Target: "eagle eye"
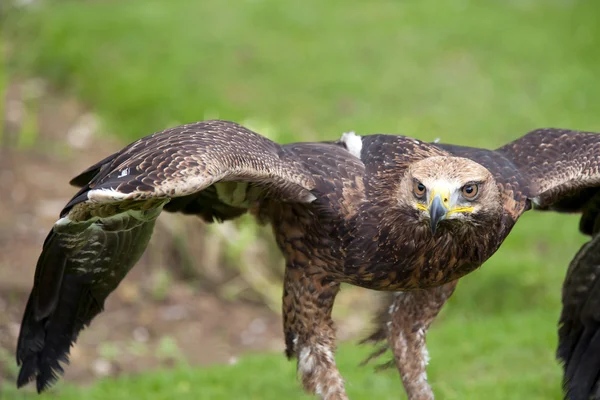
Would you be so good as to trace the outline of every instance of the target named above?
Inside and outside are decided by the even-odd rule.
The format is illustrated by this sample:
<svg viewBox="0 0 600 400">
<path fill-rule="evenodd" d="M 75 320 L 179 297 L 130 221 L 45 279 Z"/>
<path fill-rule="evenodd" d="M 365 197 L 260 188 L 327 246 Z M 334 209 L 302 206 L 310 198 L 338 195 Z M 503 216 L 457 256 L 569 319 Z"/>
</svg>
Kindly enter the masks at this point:
<svg viewBox="0 0 600 400">
<path fill-rule="evenodd" d="M 463 197 L 468 200 L 474 200 L 477 196 L 479 192 L 479 185 L 475 183 L 471 183 L 464 185 L 461 190 Z"/>
<path fill-rule="evenodd" d="M 426 187 L 420 182 L 416 180 L 415 180 L 413 184 L 413 191 L 415 196 L 420 199 L 424 197 L 426 191 Z"/>
</svg>

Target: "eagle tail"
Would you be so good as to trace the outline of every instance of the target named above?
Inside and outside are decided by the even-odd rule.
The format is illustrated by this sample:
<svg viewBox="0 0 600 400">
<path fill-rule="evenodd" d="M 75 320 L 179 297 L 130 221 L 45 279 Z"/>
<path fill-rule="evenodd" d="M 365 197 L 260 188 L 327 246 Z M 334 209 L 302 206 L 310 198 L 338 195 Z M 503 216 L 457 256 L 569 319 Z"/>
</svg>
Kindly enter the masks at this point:
<svg viewBox="0 0 600 400">
<path fill-rule="evenodd" d="M 367 358 L 362 361 L 360 365 L 364 366 L 374 360 L 378 359 L 390 350 L 388 342 L 388 323 L 390 320 L 389 306 L 393 301 L 393 295 L 390 293 L 386 293 L 381 297 L 379 308 L 373 320 L 374 324 L 374 329 L 370 335 L 362 339 L 359 343 L 362 344 L 370 344 L 376 346 L 375 350 L 372 351 Z M 386 360 L 384 363 L 376 366 L 376 370 L 382 370 L 388 368 L 393 364 Z"/>
<path fill-rule="evenodd" d="M 91 292 L 91 283 L 89 277 L 64 273 L 67 261 L 67 254 L 56 234 L 52 231 L 46 240 L 37 266 L 35 283 L 26 307 L 17 346 L 17 363 L 21 366 L 16 385 L 20 387 L 35 379 L 38 392 L 42 392 L 54 383 L 63 373 L 62 363 L 68 363 L 68 354 L 80 331 L 102 310 L 102 306 L 96 302 Z"/>
</svg>

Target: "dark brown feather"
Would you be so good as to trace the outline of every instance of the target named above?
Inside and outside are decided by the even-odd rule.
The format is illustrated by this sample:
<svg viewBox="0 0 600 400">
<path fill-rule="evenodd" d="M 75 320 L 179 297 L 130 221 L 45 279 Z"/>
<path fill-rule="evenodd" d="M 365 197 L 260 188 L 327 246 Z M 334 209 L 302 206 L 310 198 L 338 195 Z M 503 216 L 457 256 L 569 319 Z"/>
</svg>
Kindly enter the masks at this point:
<svg viewBox="0 0 600 400">
<path fill-rule="evenodd" d="M 595 133 L 551 128 L 533 130 L 520 138 L 496 150 L 513 162 L 523 175 L 529 179 L 530 183 L 527 194 L 530 199 L 535 199 L 536 206 L 541 209 L 550 208 L 559 211 L 579 211 L 589 197 L 598 191 L 588 189 L 600 187 L 600 135 Z M 587 195 L 582 196 L 579 192 L 584 190 Z"/>
<path fill-rule="evenodd" d="M 80 188 L 86 186 L 93 178 L 101 173 L 102 168 L 108 168 L 112 162 L 120 153 L 114 153 L 93 165 L 89 167 L 71 180 L 69 183 L 73 186 L 80 187 Z"/>
<path fill-rule="evenodd" d="M 565 391 L 569 400 L 600 399 L 600 322 L 600 235 L 597 235 L 589 242 L 584 245 L 572 261 L 567 272 L 563 287 L 562 297 L 563 307 L 559 323 L 559 340 L 557 356 L 564 364 L 564 383 Z"/>
<path fill-rule="evenodd" d="M 60 363 L 68 360 L 69 349 L 81 330 L 101 311 L 106 297 L 113 291 L 145 250 L 157 216 L 164 206 L 168 211 L 197 214 L 207 221 L 232 219 L 246 212 L 248 208 L 231 206 L 220 199 L 213 183 L 224 181 L 249 182 L 248 188 L 258 187 L 266 197 L 274 196 L 280 201 L 311 201 L 315 180 L 293 156 L 281 146 L 236 124 L 222 121 L 209 121 L 178 127 L 143 138 L 97 163 L 73 179 L 72 183 L 82 187 L 61 212 L 61 218 L 48 236 L 38 262 L 34 284 L 23 320 L 17 350 L 17 359 L 21 367 L 18 384 L 22 385 L 36 378 L 38 391 L 42 391 L 52 384 L 63 371 Z M 95 192 L 100 195 L 90 199 Z"/>
</svg>

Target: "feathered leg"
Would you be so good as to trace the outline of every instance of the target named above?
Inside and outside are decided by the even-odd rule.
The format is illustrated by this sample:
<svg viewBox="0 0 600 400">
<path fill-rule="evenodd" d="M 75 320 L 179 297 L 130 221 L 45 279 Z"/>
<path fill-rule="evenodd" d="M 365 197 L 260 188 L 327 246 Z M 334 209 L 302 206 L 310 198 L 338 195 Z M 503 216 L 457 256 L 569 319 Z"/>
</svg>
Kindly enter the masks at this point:
<svg viewBox="0 0 600 400">
<path fill-rule="evenodd" d="M 387 310 L 387 319 L 382 312 L 378 318 L 379 326 L 376 332 L 362 342 L 374 343 L 387 339 L 387 343 L 372 355 L 365 362 L 384 354 L 387 348 L 391 348 L 394 356 L 394 361 L 383 365 L 384 368 L 395 364 L 400 374 L 406 392 L 410 400 L 430 400 L 434 398 L 433 392 L 427 381 L 426 366 L 428 362 L 428 353 L 426 347 L 426 334 L 429 327 L 453 292 L 457 284 L 457 280 L 442 286 L 428 289 L 394 293 L 392 301 Z"/>
<path fill-rule="evenodd" d="M 334 359 L 335 347 L 335 330 L 331 315 L 333 304 L 340 285 L 329 280 L 324 276 L 306 276 L 303 269 L 287 266 L 285 275 L 283 301 L 283 317 L 286 346 L 286 354 L 290 359 L 297 356 L 298 362 L 297 366 L 306 392 L 319 395 L 322 400 L 347 400 L 345 391 L 342 377 L 338 370 Z"/>
</svg>

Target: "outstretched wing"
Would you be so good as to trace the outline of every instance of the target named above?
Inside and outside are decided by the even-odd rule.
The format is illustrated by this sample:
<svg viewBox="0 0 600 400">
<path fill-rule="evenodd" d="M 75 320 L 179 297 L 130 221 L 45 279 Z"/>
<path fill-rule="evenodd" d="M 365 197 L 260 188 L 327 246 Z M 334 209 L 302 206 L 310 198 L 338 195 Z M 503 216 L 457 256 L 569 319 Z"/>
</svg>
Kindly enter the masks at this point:
<svg viewBox="0 0 600 400">
<path fill-rule="evenodd" d="M 528 195 L 536 209 L 564 212 L 583 212 L 580 228 L 584 234 L 592 234 L 600 208 L 600 135 L 595 133 L 549 128 L 535 130 L 496 150 L 514 164 L 529 181 Z"/>
<path fill-rule="evenodd" d="M 563 286 L 563 307 L 559 323 L 559 343 L 557 356 L 564 364 L 564 384 L 567 398 L 571 400 L 600 399 L 600 311 L 600 237 L 597 233 L 600 229 L 600 135 L 596 133 L 557 129 L 538 129 L 496 150 L 510 160 L 526 179 L 527 184 L 522 188 L 536 209 L 581 213 L 580 228 L 583 234 L 593 235 L 592 240 L 584 245 L 570 264 Z"/>
<path fill-rule="evenodd" d="M 596 235 L 592 240 L 583 246 L 570 264 L 563 287 L 562 299 L 563 307 L 559 323 L 559 342 L 557 356 L 564 364 L 564 385 L 566 396 L 569 400 L 577 400 L 600 399 L 600 252 L 600 235 Z"/>
<path fill-rule="evenodd" d="M 36 378 L 38 391 L 42 391 L 53 383 L 63 371 L 60 362 L 66 362 L 70 348 L 80 332 L 102 310 L 105 299 L 116 287 L 142 255 L 150 239 L 156 219 L 162 210 L 197 214 L 208 221 L 235 218 L 267 196 L 282 201 L 309 203 L 314 200 L 315 180 L 293 152 L 237 124 L 223 121 L 206 121 L 174 128 L 151 135 L 137 141 L 86 170 L 71 182 L 83 187 L 64 208 L 59 219 L 47 237 L 37 264 L 34 283 L 22 322 L 17 349 L 17 361 L 21 366 L 18 382 L 19 387 Z"/>
</svg>

